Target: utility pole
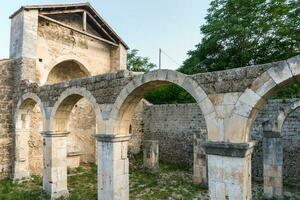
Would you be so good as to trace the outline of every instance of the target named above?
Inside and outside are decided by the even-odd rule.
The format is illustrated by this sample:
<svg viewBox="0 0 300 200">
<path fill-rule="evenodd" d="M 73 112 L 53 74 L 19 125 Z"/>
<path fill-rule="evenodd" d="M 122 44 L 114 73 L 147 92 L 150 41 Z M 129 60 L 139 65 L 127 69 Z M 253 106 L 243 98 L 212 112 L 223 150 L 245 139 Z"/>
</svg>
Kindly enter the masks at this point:
<svg viewBox="0 0 300 200">
<path fill-rule="evenodd" d="M 162 62 L 161 57 L 162 51 L 160 47 L 159 49 L 159 69 L 161 69 L 161 60 Z"/>
</svg>

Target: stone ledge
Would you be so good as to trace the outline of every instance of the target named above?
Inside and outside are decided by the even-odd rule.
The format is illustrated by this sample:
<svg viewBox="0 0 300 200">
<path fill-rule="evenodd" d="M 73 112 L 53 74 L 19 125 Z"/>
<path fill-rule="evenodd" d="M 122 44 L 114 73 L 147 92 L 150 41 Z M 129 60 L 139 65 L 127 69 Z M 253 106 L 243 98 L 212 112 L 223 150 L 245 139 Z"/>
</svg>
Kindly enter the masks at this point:
<svg viewBox="0 0 300 200">
<path fill-rule="evenodd" d="M 111 143 L 120 142 L 124 142 L 130 140 L 131 136 L 130 134 L 126 135 L 119 135 L 103 134 L 96 134 L 95 136 L 98 142 L 107 142 Z"/>
<path fill-rule="evenodd" d="M 263 137 L 266 138 L 282 138 L 282 136 L 280 132 L 270 131 L 264 131 L 263 133 Z"/>
<path fill-rule="evenodd" d="M 217 155 L 231 157 L 239 157 L 241 158 L 246 156 L 252 153 L 253 149 L 256 144 L 256 142 L 254 141 L 246 143 L 239 143 L 219 142 L 209 142 L 211 141 L 204 143 L 204 147 L 207 155 Z"/>
<path fill-rule="evenodd" d="M 41 132 L 42 136 L 47 137 L 65 137 L 70 134 L 70 132 L 66 132 L 52 131 L 43 131 L 45 132 Z"/>
</svg>

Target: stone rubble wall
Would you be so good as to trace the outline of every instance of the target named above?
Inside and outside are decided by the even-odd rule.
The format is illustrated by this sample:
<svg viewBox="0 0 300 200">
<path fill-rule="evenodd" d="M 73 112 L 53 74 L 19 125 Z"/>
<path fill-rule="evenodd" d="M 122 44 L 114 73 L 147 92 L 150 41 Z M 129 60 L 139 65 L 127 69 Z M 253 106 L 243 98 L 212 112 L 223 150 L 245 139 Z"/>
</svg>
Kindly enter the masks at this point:
<svg viewBox="0 0 300 200">
<path fill-rule="evenodd" d="M 13 75 L 13 66 L 14 62 L 11 60 L 0 60 L 0 180 L 6 178 L 10 175 L 13 157 L 12 152 L 13 140 L 11 132 L 12 130 L 12 101 L 14 80 Z"/>
<path fill-rule="evenodd" d="M 195 104 L 167 104 L 165 105 L 158 105 L 148 106 L 145 111 L 143 120 L 144 128 L 144 140 L 159 140 L 160 159 L 172 162 L 187 163 L 191 166 L 193 163 L 193 152 L 194 134 L 197 138 L 201 138 L 204 142 L 207 134 L 205 123 L 199 107 Z"/>
<path fill-rule="evenodd" d="M 196 104 L 175 104 L 171 105 L 156 105 L 148 106 L 144 112 L 143 119 L 144 140 L 159 140 L 160 144 L 160 159 L 175 162 L 187 163 L 192 166 L 193 160 L 193 145 L 195 141 L 193 139 L 193 134 L 200 135 L 204 142 L 206 138 L 206 129 L 203 117 L 199 108 Z M 299 109 L 289 115 L 283 127 L 284 162 L 284 166 L 283 177 L 285 182 L 296 183 L 300 178 L 300 126 L 300 109 Z M 262 122 L 272 118 L 276 117 L 279 111 L 280 107 L 291 104 L 293 102 L 300 99 L 281 100 L 273 99 L 268 102 L 263 111 L 259 113 L 255 122 L 252 128 L 252 139 L 258 141 L 252 160 L 252 175 L 255 180 L 261 181 L 263 177 L 262 148 Z"/>
<path fill-rule="evenodd" d="M 144 132 L 143 127 L 143 118 L 144 110 L 147 109 L 148 106 L 153 105 L 146 101 L 147 100 L 142 99 L 136 107 L 136 108 L 132 116 L 131 128 L 131 132 L 132 136 L 130 140 L 129 139 L 128 148 L 129 152 L 133 154 L 136 154 L 140 152 L 144 134 L 142 133 Z"/>
<path fill-rule="evenodd" d="M 190 76 L 203 87 L 204 91 L 208 94 L 222 93 L 237 92 L 243 92 L 246 88 L 250 86 L 253 81 L 263 73 L 273 66 L 272 62 L 271 64 L 267 64 L 251 66 L 244 67 L 219 71 L 205 73 L 201 73 Z"/>
</svg>

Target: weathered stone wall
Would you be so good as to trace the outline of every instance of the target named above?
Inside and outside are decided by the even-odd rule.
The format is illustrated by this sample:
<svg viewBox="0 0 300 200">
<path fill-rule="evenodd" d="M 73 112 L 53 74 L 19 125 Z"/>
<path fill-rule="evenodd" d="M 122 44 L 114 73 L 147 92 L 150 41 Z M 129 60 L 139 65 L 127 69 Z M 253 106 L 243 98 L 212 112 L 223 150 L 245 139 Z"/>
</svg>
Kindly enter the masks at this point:
<svg viewBox="0 0 300 200">
<path fill-rule="evenodd" d="M 297 109 L 288 116 L 283 126 L 283 148 L 284 152 L 283 157 L 283 179 L 285 183 L 298 183 L 300 178 L 300 115 L 300 109 Z M 259 142 L 255 149 L 252 160 L 252 164 L 253 168 L 252 173 L 256 179 L 261 181 L 263 177 L 263 168 L 262 159 L 263 161 L 262 152 L 262 141 L 263 131 L 262 122 L 271 119 L 278 116 L 279 111 L 281 107 L 289 106 L 293 102 L 300 100 L 298 99 L 289 99 L 287 100 L 270 100 L 262 112 L 259 113 L 255 122 L 252 128 L 252 139 L 259 141 Z"/>
<path fill-rule="evenodd" d="M 158 105 L 148 106 L 145 111 L 143 120 L 144 128 L 144 140 L 159 140 L 160 159 L 170 161 L 172 162 L 187 163 L 192 166 L 193 160 L 193 151 L 194 137 L 201 138 L 205 141 L 206 135 L 206 127 L 204 121 L 203 115 L 202 115 L 199 107 L 195 104 L 168 104 L 164 105 Z"/>
<path fill-rule="evenodd" d="M 30 127 L 29 142 L 28 140 L 29 150 L 29 166 L 30 174 L 41 175 L 42 175 L 43 169 L 43 138 L 41 134 L 42 128 L 42 115 L 40 110 L 38 106 L 36 105 L 32 111 L 31 118 Z"/>
<path fill-rule="evenodd" d="M 153 105 L 143 99 L 139 103 L 136 107 L 136 108 L 132 116 L 131 127 L 131 129 L 130 134 L 132 135 L 130 141 L 129 139 L 128 148 L 129 152 L 135 154 L 140 152 L 143 138 L 144 134 L 142 133 L 144 132 L 143 127 L 143 118 L 144 110 L 147 109 L 148 106 Z"/>
<path fill-rule="evenodd" d="M 87 163 L 95 163 L 95 145 L 96 141 L 94 136 L 96 133 L 96 120 L 95 113 L 91 105 L 85 99 L 81 99 L 74 107 L 72 110 L 71 115 L 69 127 L 70 129 L 70 134 L 68 137 L 68 147 L 67 149 L 68 153 L 77 152 L 79 151 L 82 155 L 80 157 L 80 162 Z"/>
<path fill-rule="evenodd" d="M 65 55 L 65 59 L 69 59 L 73 58 L 80 62 L 83 62 L 84 67 L 89 71 L 91 75 L 95 75 L 111 71 L 111 49 L 110 45 L 77 32 L 40 18 L 39 20 L 38 35 L 38 45 L 37 47 L 38 51 L 37 56 L 40 60 L 37 64 L 37 82 L 44 84 L 46 81 L 49 73 L 56 63 L 59 58 Z M 77 20 L 72 21 L 76 24 Z M 75 27 L 78 25 L 74 25 Z"/>
<path fill-rule="evenodd" d="M 222 93 L 235 92 L 243 92 L 246 88 L 250 86 L 253 81 L 259 76 L 270 68 L 273 64 L 266 64 L 260 65 L 250 66 L 238 68 L 212 72 L 196 74 L 191 76 L 197 82 L 203 87 L 204 91 L 208 94 Z"/>
<path fill-rule="evenodd" d="M 144 138 L 147 139 L 160 140 L 160 158 L 164 160 L 188 163 L 188 164 L 192 164 L 193 160 L 193 134 L 201 135 L 204 142 L 206 129 L 203 117 L 198 106 L 195 104 L 180 104 L 176 105 L 156 105 L 148 106 L 145 111 L 143 117 L 143 122 Z M 296 183 L 300 178 L 300 124 L 300 109 L 299 109 L 289 115 L 283 127 L 284 143 L 284 169 L 283 173 L 284 181 Z M 259 113 L 253 126 L 251 134 L 253 139 L 258 141 L 252 160 L 252 175 L 257 180 L 262 180 L 263 177 L 262 172 L 263 167 L 262 160 L 262 122 L 272 118 L 276 117 L 281 106 L 289 105 L 298 99 L 292 99 L 290 100 L 270 100 L 263 111 Z"/>
<path fill-rule="evenodd" d="M 67 153 L 73 153 L 80 152 L 80 163 L 95 163 L 95 123 L 95 115 L 94 111 L 91 106 L 84 98 L 75 105 L 71 112 L 69 128 L 70 133 L 67 139 L 68 144 L 67 149 Z M 43 165 L 43 139 L 41 134 L 42 128 L 42 121 L 40 109 L 36 105 L 32 112 L 31 117 L 30 127 L 29 144 L 29 166 L 30 174 L 42 175 Z"/>
<path fill-rule="evenodd" d="M 13 73 L 13 62 L 10 60 L 0 60 L 0 179 L 6 178 L 10 175 L 13 155 L 12 154 L 13 139 L 11 134 L 12 128 L 12 95 L 14 82 Z"/>
</svg>

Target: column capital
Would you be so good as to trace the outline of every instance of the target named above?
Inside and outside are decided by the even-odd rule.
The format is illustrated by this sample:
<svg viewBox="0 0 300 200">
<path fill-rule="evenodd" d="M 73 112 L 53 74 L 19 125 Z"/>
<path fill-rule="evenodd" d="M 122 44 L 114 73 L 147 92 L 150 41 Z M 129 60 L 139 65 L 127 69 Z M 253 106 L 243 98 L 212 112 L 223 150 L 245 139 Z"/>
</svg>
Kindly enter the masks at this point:
<svg viewBox="0 0 300 200">
<path fill-rule="evenodd" d="M 71 132 L 63 131 L 44 131 L 40 133 L 45 137 L 67 137 L 70 133 Z"/>
<path fill-rule="evenodd" d="M 102 142 L 114 143 L 117 142 L 123 142 L 128 141 L 131 137 L 131 135 L 130 134 L 126 135 L 120 135 L 104 134 L 96 134 L 95 136 L 97 140 L 97 141 Z"/>
<path fill-rule="evenodd" d="M 254 141 L 249 142 L 245 143 L 238 143 L 222 142 L 218 142 L 207 141 L 204 145 L 205 150 L 207 155 L 217 155 L 229 157 L 238 157 L 242 158 L 245 157 L 253 152 L 254 147 L 256 144 L 256 142 Z"/>
<path fill-rule="evenodd" d="M 20 134 L 29 133 L 32 131 L 29 129 L 15 129 L 15 134 Z"/>
</svg>

